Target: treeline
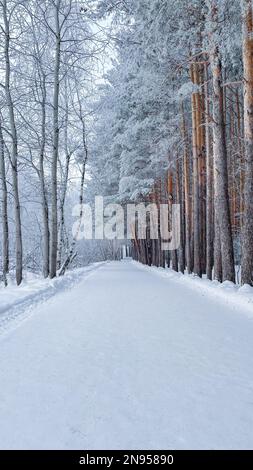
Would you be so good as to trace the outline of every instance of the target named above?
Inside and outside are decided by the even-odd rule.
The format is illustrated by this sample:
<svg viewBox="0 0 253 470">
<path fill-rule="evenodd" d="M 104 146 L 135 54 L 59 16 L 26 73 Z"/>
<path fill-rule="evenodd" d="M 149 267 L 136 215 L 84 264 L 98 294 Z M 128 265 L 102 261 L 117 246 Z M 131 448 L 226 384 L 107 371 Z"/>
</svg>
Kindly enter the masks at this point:
<svg viewBox="0 0 253 470">
<path fill-rule="evenodd" d="M 15 271 L 17 285 L 22 282 L 24 268 L 43 273 L 44 277 L 55 277 L 58 269 L 62 275 L 75 255 L 75 244 L 71 237 L 71 229 L 66 222 L 66 202 L 69 189 L 79 187 L 80 203 L 83 198 L 85 172 L 88 155 L 87 142 L 87 122 L 89 122 L 89 104 L 93 83 L 93 76 L 97 71 L 97 58 L 103 50 L 105 44 L 98 26 L 94 29 L 94 22 L 89 18 L 83 1 L 63 0 L 0 0 L 0 127 L 1 253 L 2 280 L 7 284 L 9 271 Z"/>
<path fill-rule="evenodd" d="M 192 273 L 221 281 L 236 281 L 236 272 L 241 283 L 253 285 L 253 24 L 252 1 L 203 0 L 185 1 L 142 0 L 121 2 L 100 2 L 100 15 L 114 14 L 121 26 L 117 39 L 118 58 L 108 76 L 103 92 L 93 146 L 94 157 L 93 173 L 102 175 L 98 184 L 93 182 L 98 191 L 114 201 L 133 202 L 179 203 L 181 207 L 181 249 L 168 253 L 161 251 L 161 240 L 134 240 L 132 246 L 132 256 L 143 263 L 163 266 L 167 263 L 177 271 Z"/>
</svg>

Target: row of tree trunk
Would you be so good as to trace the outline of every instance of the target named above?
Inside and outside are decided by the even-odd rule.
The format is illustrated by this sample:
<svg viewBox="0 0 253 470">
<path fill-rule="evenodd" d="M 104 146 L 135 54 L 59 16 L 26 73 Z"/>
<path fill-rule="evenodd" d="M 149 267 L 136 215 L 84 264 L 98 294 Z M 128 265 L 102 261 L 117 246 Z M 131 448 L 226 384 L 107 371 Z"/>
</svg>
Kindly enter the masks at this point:
<svg viewBox="0 0 253 470">
<path fill-rule="evenodd" d="M 244 74 L 242 86 L 224 83 L 224 75 L 217 37 L 217 31 L 219 27 L 217 1 L 211 0 L 209 10 L 210 31 L 209 44 L 209 54 L 200 51 L 190 57 L 189 71 L 193 87 L 191 102 L 191 119 L 189 123 L 185 102 L 181 103 L 181 121 L 182 153 L 174 159 L 165 181 L 156 183 L 150 198 L 158 204 L 166 202 L 171 206 L 173 202 L 181 205 L 181 243 L 178 251 L 162 252 L 162 239 L 150 240 L 147 232 L 147 240 L 139 240 L 136 236 L 132 244 L 132 256 L 144 264 L 160 266 L 170 265 L 175 271 L 193 273 L 199 276 L 206 274 L 208 279 L 235 282 L 235 264 L 241 262 L 241 283 L 253 285 L 253 20 L 251 0 L 242 0 L 243 34 L 243 54 Z M 236 244 L 237 240 L 241 250 L 241 255 Z M 244 120 L 240 119 L 243 112 Z"/>
<path fill-rule="evenodd" d="M 62 51 L 64 39 L 68 28 L 66 22 L 71 12 L 72 1 L 64 11 L 62 0 L 49 2 L 52 13 L 52 23 L 50 27 L 46 24 L 53 35 L 54 40 L 53 67 L 54 71 L 51 85 L 52 91 L 52 140 L 50 156 L 45 152 L 51 137 L 48 134 L 48 109 L 49 97 L 47 72 L 41 56 L 41 45 L 34 31 L 33 36 L 36 78 L 34 94 L 40 107 L 40 124 L 37 130 L 39 149 L 36 159 L 32 163 L 31 168 L 35 170 L 38 176 L 40 191 L 42 236 L 42 269 L 44 277 L 55 278 L 58 269 L 62 275 L 75 255 L 74 251 L 75 239 L 70 248 L 66 250 L 65 204 L 68 185 L 71 153 L 68 147 L 68 128 L 69 124 L 68 105 L 71 99 L 67 85 L 68 76 L 62 65 Z M 16 281 L 18 286 L 22 283 L 23 273 L 22 219 L 20 201 L 19 179 L 20 156 L 20 146 L 14 95 L 15 70 L 10 58 L 14 47 L 13 38 L 10 32 L 12 27 L 12 11 L 7 0 L 2 0 L 1 5 L 1 10 L 3 17 L 3 25 L 1 29 L 4 40 L 4 81 L 1 85 L 4 93 L 5 101 L 4 123 L 0 114 L 0 172 L 2 240 L 2 265 L 3 281 L 6 286 L 9 270 L 9 246 L 8 201 L 13 201 L 15 220 L 15 247 L 16 257 L 15 261 Z M 87 158 L 86 131 L 82 104 L 77 86 L 76 90 L 78 103 L 75 111 L 80 124 L 82 147 L 79 152 L 82 157 L 80 173 L 80 204 L 83 200 L 84 182 Z M 64 128 L 63 134 L 65 141 L 65 161 L 62 166 L 63 155 L 59 155 L 60 127 Z M 8 192 L 6 176 L 6 161 L 10 165 L 12 178 L 11 185 L 11 200 L 8 196 Z M 59 98 L 65 95 L 65 121 L 63 126 L 59 117 L 62 106 Z M 33 27 L 33 19 L 31 15 L 31 31 Z M 71 70 L 72 76 L 75 77 L 75 72 Z M 61 182 L 59 177 L 62 168 Z"/>
</svg>

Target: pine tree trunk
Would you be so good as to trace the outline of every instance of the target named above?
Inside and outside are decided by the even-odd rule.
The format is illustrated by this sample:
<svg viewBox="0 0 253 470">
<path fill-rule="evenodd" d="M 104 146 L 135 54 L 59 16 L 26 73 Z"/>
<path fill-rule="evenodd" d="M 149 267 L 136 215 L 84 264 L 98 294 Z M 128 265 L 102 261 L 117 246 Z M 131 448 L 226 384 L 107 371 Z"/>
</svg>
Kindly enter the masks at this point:
<svg viewBox="0 0 253 470">
<path fill-rule="evenodd" d="M 203 64 L 199 64 L 199 82 L 201 86 L 201 90 L 199 96 L 199 120 L 198 135 L 199 143 L 198 141 L 199 163 L 199 181 L 200 209 L 200 240 L 201 262 L 201 272 L 202 274 L 206 272 L 206 158 L 205 125 L 206 121 L 205 114 L 206 113 L 205 106 L 205 98 L 204 69 Z"/>
<path fill-rule="evenodd" d="M 206 64 L 205 83 L 205 95 L 206 123 L 206 186 L 206 273 L 208 279 L 212 280 L 212 275 L 214 259 L 213 253 L 214 225 L 213 202 L 213 162 L 211 145 L 210 126 L 210 108 L 209 101 L 208 78 L 208 70 Z"/>
<path fill-rule="evenodd" d="M 201 266 L 200 231 L 200 199 L 199 176 L 199 148 L 198 146 L 199 142 L 198 135 L 200 122 L 199 121 L 199 113 L 200 99 L 199 92 L 194 90 L 192 94 L 192 138 L 193 160 L 193 223 L 194 251 L 193 255 L 194 257 L 194 265 L 193 270 L 196 275 L 200 276 L 202 275 Z M 199 86 L 198 73 L 198 66 L 195 62 L 191 66 L 191 79 L 194 86 Z"/>
<path fill-rule="evenodd" d="M 239 209 L 240 217 L 239 216 L 240 223 L 240 228 L 242 231 L 243 223 L 244 201 L 244 149 L 242 143 L 242 138 L 241 111 L 239 93 L 237 89 L 236 96 L 236 102 L 237 124 L 237 130 L 238 150 L 240 158 L 239 165 L 240 185 L 239 183 L 240 191 Z"/>
<path fill-rule="evenodd" d="M 184 240 L 184 233 L 183 212 L 183 204 L 181 188 L 180 182 L 181 180 L 180 176 L 181 176 L 179 161 L 177 159 L 176 166 L 176 203 L 180 205 L 180 246 L 178 250 L 179 271 L 184 274 L 185 268 L 185 259 Z"/>
<path fill-rule="evenodd" d="M 172 172 L 169 172 L 168 179 L 168 189 L 169 209 L 169 213 L 170 231 L 172 228 L 172 206 L 175 196 L 175 194 L 173 182 L 173 176 Z M 178 272 L 178 261 L 177 250 L 172 250 L 170 255 L 172 263 L 172 269 L 177 272 Z"/>
<path fill-rule="evenodd" d="M 189 170 L 189 156 L 188 141 L 187 137 L 184 110 L 183 103 L 181 108 L 182 112 L 182 132 L 181 130 L 183 140 L 184 150 L 183 166 L 184 172 L 183 170 L 184 188 L 184 196 L 185 204 L 184 202 L 185 210 L 185 253 L 187 269 L 189 275 L 192 271 L 192 267 L 191 246 L 191 216 L 192 218 L 191 209 L 190 189 Z"/>
<path fill-rule="evenodd" d="M 210 48 L 210 61 L 212 73 L 213 85 L 213 141 L 214 163 L 214 190 L 215 212 L 216 221 L 219 228 L 221 252 L 222 270 L 222 281 L 228 280 L 235 283 L 235 275 L 233 249 L 229 203 L 228 180 L 227 155 L 223 106 L 222 73 L 221 62 L 219 50 L 216 40 L 217 28 L 219 23 L 218 18 L 217 1 L 212 1 L 211 16 L 213 27 Z"/>
<path fill-rule="evenodd" d="M 245 151 L 245 171 L 244 194 L 244 212 L 243 225 L 242 248 L 242 284 L 246 284 L 253 285 L 253 25 L 252 0 L 241 0 L 243 20 L 243 52 L 244 74 L 244 129 Z"/>
<path fill-rule="evenodd" d="M 218 222 L 216 214 L 215 215 L 215 225 L 214 246 L 214 279 L 220 281 L 218 282 L 222 282 L 222 262 L 221 249 L 220 234 Z"/>
</svg>

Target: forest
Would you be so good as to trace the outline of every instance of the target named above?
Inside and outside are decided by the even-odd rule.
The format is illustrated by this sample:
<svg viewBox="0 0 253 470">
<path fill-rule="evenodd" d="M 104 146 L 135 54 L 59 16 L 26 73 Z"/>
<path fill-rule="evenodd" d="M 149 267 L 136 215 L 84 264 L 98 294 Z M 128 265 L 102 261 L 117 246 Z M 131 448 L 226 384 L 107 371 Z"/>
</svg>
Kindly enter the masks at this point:
<svg viewBox="0 0 253 470">
<path fill-rule="evenodd" d="M 9 277 L 14 273 L 17 285 L 22 284 L 23 272 L 30 271 L 52 278 L 64 274 L 68 268 L 122 255 L 108 242 L 77 242 L 71 230 L 73 219 L 71 212 L 74 204 L 92 201 L 97 194 L 103 196 L 106 201 L 126 205 L 130 203 L 180 204 L 180 249 L 164 252 L 161 248 L 161 239 L 150 239 L 148 226 L 146 240 L 134 236 L 128 247 L 129 255 L 144 264 L 171 268 L 176 271 L 216 280 L 253 285 L 253 17 L 251 0 L 138 0 L 86 0 L 0 0 L 0 155 L 1 281 L 7 286 Z"/>
<path fill-rule="evenodd" d="M 253 450 L 253 31 L 253 0 L 0 0 L 0 432 L 0 461 L 2 467 L 21 466 L 35 469 L 38 464 L 63 466 L 99 464 L 109 467 L 120 464 L 162 465 L 199 464 L 238 464 L 244 468 L 252 467 L 251 452 L 218 452 L 222 450 Z M 38 454 L 22 450 L 50 451 Z"/>
</svg>

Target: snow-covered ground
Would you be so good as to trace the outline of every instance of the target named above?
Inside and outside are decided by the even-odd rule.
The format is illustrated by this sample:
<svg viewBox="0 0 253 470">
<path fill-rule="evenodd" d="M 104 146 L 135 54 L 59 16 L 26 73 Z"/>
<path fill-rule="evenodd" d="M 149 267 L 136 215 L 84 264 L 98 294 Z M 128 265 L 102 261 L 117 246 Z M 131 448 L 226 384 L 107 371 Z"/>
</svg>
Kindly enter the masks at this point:
<svg viewBox="0 0 253 470">
<path fill-rule="evenodd" d="M 5 334 L 0 338 L 0 449 L 40 449 L 223 449 L 253 448 L 253 318 L 250 314 L 251 302 L 227 300 L 232 296 L 241 295 L 227 286 L 214 289 L 208 282 L 185 278 L 155 269 L 145 268 L 130 261 L 103 264 L 83 274 L 83 280 L 70 290 L 61 290 L 45 302 L 35 305 L 13 331 L 11 316 L 6 326 Z M 251 291 L 247 291 L 247 299 L 251 297 Z"/>
<path fill-rule="evenodd" d="M 0 286 L 0 335 L 4 332 L 14 328 L 24 319 L 33 313 L 34 306 L 43 302 L 58 293 L 71 288 L 75 285 L 90 273 L 97 269 L 105 263 L 93 263 L 92 265 L 82 268 L 69 271 L 64 276 L 53 279 L 44 279 L 37 275 L 30 272 L 25 272 L 23 281 L 21 286 L 17 287 L 15 280 L 10 277 L 8 281 L 8 286 L 6 289 L 2 283 Z"/>
<path fill-rule="evenodd" d="M 241 286 L 228 281 L 221 283 L 215 280 L 211 281 L 205 278 L 206 277 L 200 278 L 193 274 L 188 275 L 187 272 L 183 274 L 168 268 L 164 269 L 164 268 L 149 267 L 136 262 L 132 262 L 140 269 L 150 271 L 151 269 L 153 273 L 168 280 L 172 280 L 180 284 L 182 288 L 187 287 L 197 291 L 198 294 L 211 296 L 212 299 L 215 299 L 220 301 L 232 309 L 247 315 L 253 318 L 253 287 L 246 285 Z"/>
</svg>

